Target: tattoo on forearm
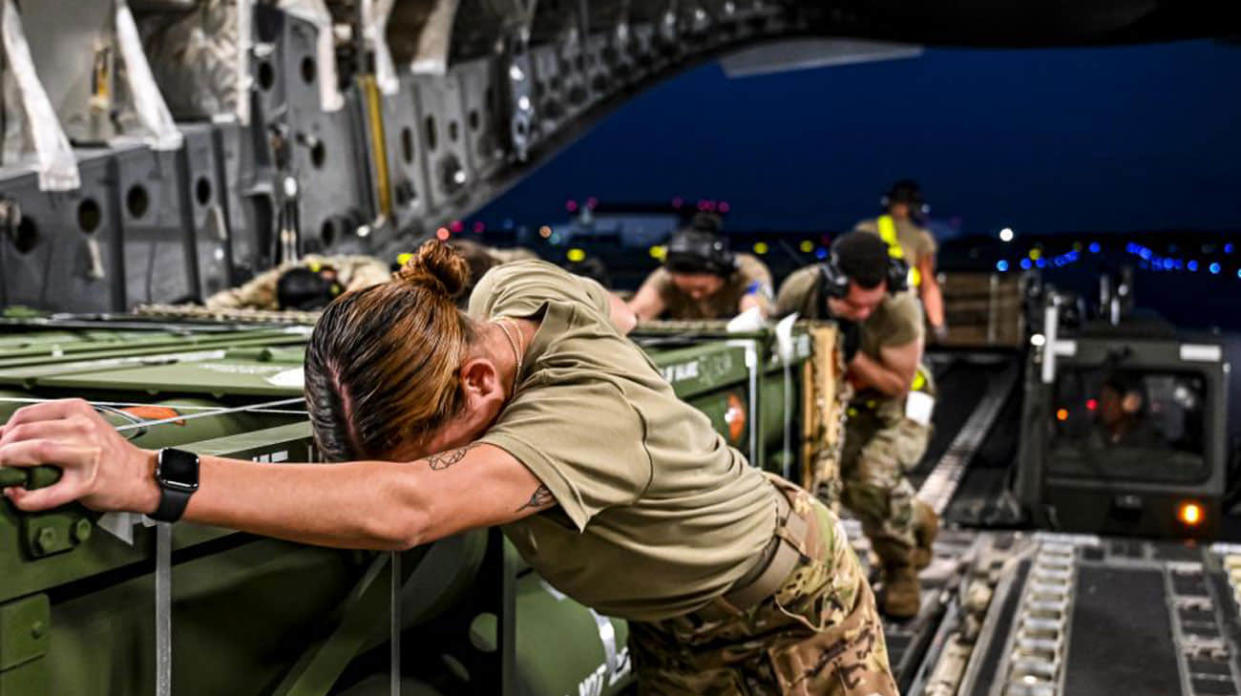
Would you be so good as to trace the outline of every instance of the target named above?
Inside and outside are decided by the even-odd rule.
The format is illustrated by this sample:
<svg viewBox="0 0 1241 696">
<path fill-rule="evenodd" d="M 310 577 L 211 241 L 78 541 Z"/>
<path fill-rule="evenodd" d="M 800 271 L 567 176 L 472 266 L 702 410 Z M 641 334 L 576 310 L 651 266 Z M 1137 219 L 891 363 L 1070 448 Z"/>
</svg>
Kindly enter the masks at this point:
<svg viewBox="0 0 1241 696">
<path fill-rule="evenodd" d="M 550 507 L 554 505 L 556 501 L 549 488 L 545 485 L 541 484 L 534 492 L 526 503 L 516 510 L 519 512 L 528 509 L 542 509 Z"/>
<path fill-rule="evenodd" d="M 459 462 L 464 458 L 467 452 L 477 446 L 477 443 L 472 443 L 458 449 L 431 455 L 426 458 L 430 468 L 433 470 L 441 470 L 446 469 Z"/>
</svg>

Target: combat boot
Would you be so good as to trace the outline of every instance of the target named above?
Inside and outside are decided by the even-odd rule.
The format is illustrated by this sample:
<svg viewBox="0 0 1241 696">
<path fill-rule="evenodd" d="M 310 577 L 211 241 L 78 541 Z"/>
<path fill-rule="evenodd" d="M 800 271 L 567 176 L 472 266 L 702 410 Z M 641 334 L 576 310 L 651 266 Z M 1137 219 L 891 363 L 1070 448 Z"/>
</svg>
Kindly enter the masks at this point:
<svg viewBox="0 0 1241 696">
<path fill-rule="evenodd" d="M 889 618 L 901 620 L 912 618 L 917 615 L 920 609 L 920 587 L 917 572 L 910 563 L 896 563 L 884 565 L 884 589 L 881 605 L 882 613 Z"/>
<path fill-rule="evenodd" d="M 938 516 L 933 508 L 919 499 L 915 499 L 913 505 L 914 534 L 916 542 L 910 557 L 916 569 L 920 570 L 927 567 L 933 559 L 933 544 L 938 532 L 939 524 Z"/>
</svg>

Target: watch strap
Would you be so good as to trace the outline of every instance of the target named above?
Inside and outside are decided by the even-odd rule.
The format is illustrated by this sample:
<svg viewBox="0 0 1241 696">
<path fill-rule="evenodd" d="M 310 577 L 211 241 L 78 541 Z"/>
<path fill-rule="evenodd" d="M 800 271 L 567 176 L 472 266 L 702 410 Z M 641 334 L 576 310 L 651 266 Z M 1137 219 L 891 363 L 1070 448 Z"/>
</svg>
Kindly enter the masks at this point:
<svg viewBox="0 0 1241 696">
<path fill-rule="evenodd" d="M 161 495 L 158 507 L 149 517 L 160 522 L 177 522 L 182 516 L 187 506 L 193 491 L 169 488 L 160 485 Z"/>
</svg>

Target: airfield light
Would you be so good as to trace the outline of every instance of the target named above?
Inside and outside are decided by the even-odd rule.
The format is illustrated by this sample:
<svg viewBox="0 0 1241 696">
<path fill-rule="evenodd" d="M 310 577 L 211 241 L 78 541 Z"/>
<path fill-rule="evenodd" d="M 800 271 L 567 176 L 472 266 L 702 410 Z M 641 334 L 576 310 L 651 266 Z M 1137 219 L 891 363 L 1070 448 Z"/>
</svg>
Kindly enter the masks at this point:
<svg viewBox="0 0 1241 696">
<path fill-rule="evenodd" d="M 815 252 L 816 258 L 822 260 L 826 259 L 828 255 L 827 248 L 819 247 Z"/>
<path fill-rule="evenodd" d="M 436 237 L 442 242 L 448 240 L 451 234 L 448 228 L 444 227 L 439 227 L 436 232 Z"/>
<path fill-rule="evenodd" d="M 552 230 L 550 226 L 545 225 L 539 228 L 539 235 L 545 239 L 549 238 L 552 234 Z"/>
<path fill-rule="evenodd" d="M 1186 502 L 1179 505 L 1177 516 L 1180 521 L 1186 525 L 1191 526 L 1197 526 L 1203 521 L 1204 517 L 1203 511 L 1201 506 L 1194 502 Z"/>
<path fill-rule="evenodd" d="M 584 250 L 579 248 L 573 248 L 568 250 L 566 255 L 568 260 L 575 263 L 583 261 L 586 257 L 586 254 Z"/>
<path fill-rule="evenodd" d="M 671 203 L 673 208 L 677 209 L 681 208 L 684 204 L 684 200 L 682 197 L 678 196 L 673 198 Z"/>
<path fill-rule="evenodd" d="M 586 202 L 586 206 L 588 210 L 593 210 L 597 207 L 598 203 L 598 199 L 592 196 L 587 198 Z"/>
<path fill-rule="evenodd" d="M 799 246 L 800 250 L 804 253 L 809 253 L 813 252 L 814 248 L 814 242 L 807 240 L 801 242 Z"/>
<path fill-rule="evenodd" d="M 1030 339 L 1031 343 L 1034 347 L 1041 347 L 1045 345 L 1046 340 L 1044 334 L 1033 334 Z"/>
<path fill-rule="evenodd" d="M 1024 270 L 1029 270 L 1032 265 L 1031 261 L 1028 259 L 1022 259 L 1020 263 L 1020 267 Z"/>
<path fill-rule="evenodd" d="M 1098 401 L 1093 398 L 1087 400 L 1086 407 L 1089 411 L 1093 411 L 1097 410 L 1098 406 Z"/>
<path fill-rule="evenodd" d="M 567 212 L 572 213 L 576 212 L 578 209 L 578 204 L 576 200 L 570 199 L 566 201 L 565 206 Z"/>
<path fill-rule="evenodd" d="M 1069 414 L 1067 409 L 1062 408 L 1057 410 L 1056 415 L 1057 420 L 1061 422 L 1067 421 Z"/>
<path fill-rule="evenodd" d="M 1006 272 L 1009 268 L 1009 262 L 1006 260 L 1001 260 L 996 263 L 996 267 L 998 271 L 1002 272 Z"/>
<path fill-rule="evenodd" d="M 652 258 L 662 261 L 666 256 L 666 247 L 661 245 L 660 245 L 650 247 L 649 253 Z"/>
<path fill-rule="evenodd" d="M 482 221 L 476 221 L 473 225 L 473 232 L 476 234 L 482 234 L 486 229 L 486 224 Z"/>
<path fill-rule="evenodd" d="M 1038 248 L 1032 248 L 1028 253 L 1029 259 L 1037 261 L 1041 258 L 1042 254 L 1042 250 Z"/>
<path fill-rule="evenodd" d="M 1099 253 L 1101 249 L 1100 244 L 1096 242 L 1092 242 L 1088 248 L 1091 253 Z"/>
<path fill-rule="evenodd" d="M 769 249 L 767 244 L 764 242 L 758 242 L 754 244 L 753 249 L 756 254 L 763 255 L 767 253 Z"/>
<path fill-rule="evenodd" d="M 1192 272 L 1197 272 L 1199 267 L 1198 261 L 1194 260 L 1190 260 L 1187 264 L 1188 270 Z"/>
<path fill-rule="evenodd" d="M 449 227 L 450 231 L 454 234 L 458 234 L 464 231 L 464 225 L 463 221 L 459 220 L 455 220 L 451 222 Z"/>
<path fill-rule="evenodd" d="M 1209 267 L 1209 271 L 1213 274 L 1219 274 L 1221 270 L 1221 265 L 1217 262 L 1212 262 Z"/>
<path fill-rule="evenodd" d="M 1006 227 L 999 231 L 999 238 L 1004 242 L 1011 242 L 1014 238 L 1014 231 L 1010 228 Z"/>
<path fill-rule="evenodd" d="M 1232 254 L 1235 248 L 1233 243 L 1227 243 L 1224 247 L 1224 254 Z"/>
<path fill-rule="evenodd" d="M 725 201 L 721 201 L 718 205 L 717 209 L 719 213 L 723 214 L 727 214 L 730 210 L 730 204 Z"/>
</svg>

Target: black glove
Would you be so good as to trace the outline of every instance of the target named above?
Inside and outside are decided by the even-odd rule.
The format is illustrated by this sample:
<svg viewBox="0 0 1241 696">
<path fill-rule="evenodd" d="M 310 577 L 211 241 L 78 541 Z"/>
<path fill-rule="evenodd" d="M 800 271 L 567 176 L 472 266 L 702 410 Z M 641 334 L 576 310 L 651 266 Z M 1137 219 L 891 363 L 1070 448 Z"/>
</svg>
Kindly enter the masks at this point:
<svg viewBox="0 0 1241 696">
<path fill-rule="evenodd" d="M 847 365 L 853 360 L 860 348 L 861 337 L 858 324 L 852 321 L 837 319 L 837 325 L 841 335 L 841 341 L 844 363 Z"/>
</svg>

